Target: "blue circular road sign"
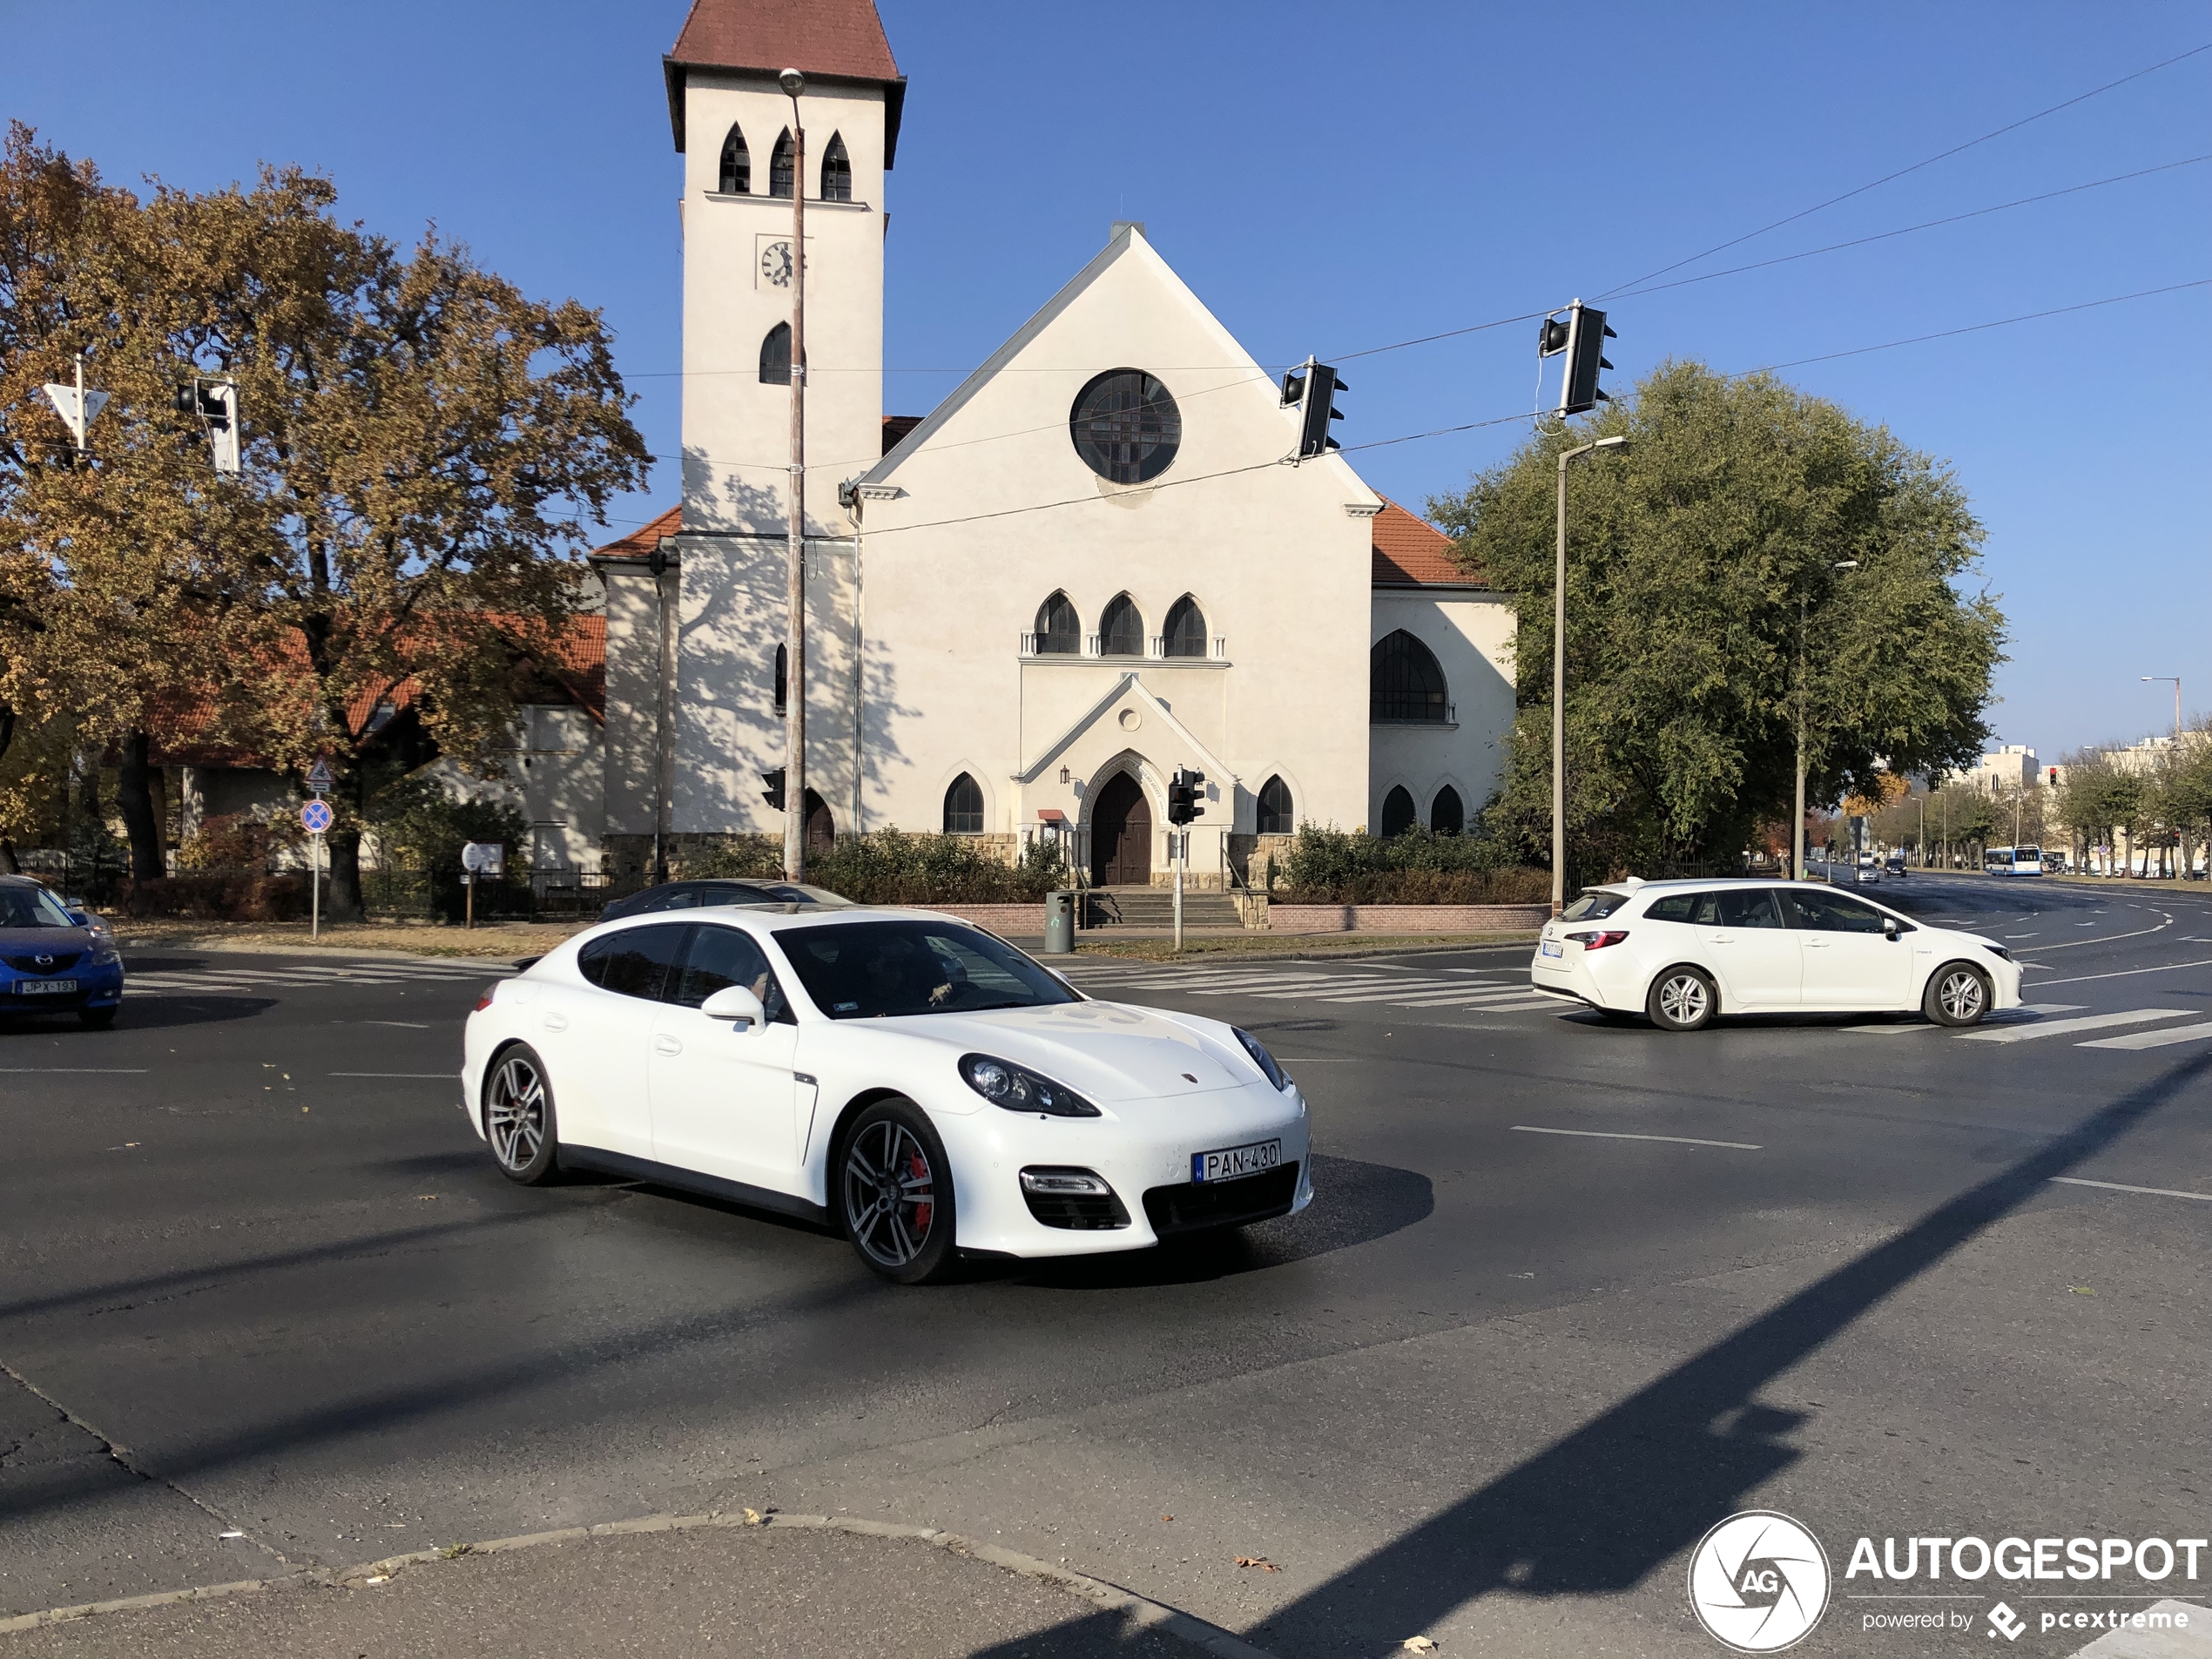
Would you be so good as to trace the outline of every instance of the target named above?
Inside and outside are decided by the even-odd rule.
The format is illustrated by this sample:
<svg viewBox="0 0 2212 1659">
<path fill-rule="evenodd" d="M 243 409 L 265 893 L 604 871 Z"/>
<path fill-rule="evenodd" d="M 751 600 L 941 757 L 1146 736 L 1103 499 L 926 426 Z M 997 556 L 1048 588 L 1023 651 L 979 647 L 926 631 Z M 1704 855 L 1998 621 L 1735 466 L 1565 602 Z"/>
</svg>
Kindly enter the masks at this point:
<svg viewBox="0 0 2212 1659">
<path fill-rule="evenodd" d="M 300 812 L 300 820 L 304 828 L 310 833 L 319 834 L 327 831 L 334 822 L 334 815 L 330 804 L 317 799 L 304 805 Z"/>
</svg>

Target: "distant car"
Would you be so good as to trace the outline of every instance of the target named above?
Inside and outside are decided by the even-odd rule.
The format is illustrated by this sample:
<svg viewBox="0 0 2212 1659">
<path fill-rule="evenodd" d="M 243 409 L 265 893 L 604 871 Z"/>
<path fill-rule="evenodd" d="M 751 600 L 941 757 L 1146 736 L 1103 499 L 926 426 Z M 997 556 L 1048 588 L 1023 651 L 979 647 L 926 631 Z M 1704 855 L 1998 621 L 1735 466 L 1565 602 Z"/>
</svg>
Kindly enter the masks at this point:
<svg viewBox="0 0 2212 1659">
<path fill-rule="evenodd" d="M 1643 1014 L 1663 1030 L 1695 1031 L 1722 1014 L 1919 1010 L 1936 1024 L 1973 1026 L 1993 1009 L 2019 1006 L 2021 968 L 2000 943 L 1979 935 L 1930 926 L 1823 884 L 1670 880 L 1591 887 L 1544 927 L 1532 966 L 1533 988 L 1577 1000 L 1616 1019 Z"/>
<path fill-rule="evenodd" d="M 705 907 L 802 904 L 846 907 L 850 901 L 828 890 L 808 884 L 794 884 L 774 880 L 742 880 L 725 879 L 706 879 L 663 883 L 609 903 L 599 914 L 601 922 L 659 912 Z"/>
<path fill-rule="evenodd" d="M 1888 875 L 1900 879 L 1907 876 L 1908 869 L 1905 858 L 1901 854 L 1890 856 L 1885 862 L 1885 869 Z"/>
<path fill-rule="evenodd" d="M 84 911 L 71 909 L 33 878 L 0 875 L 0 1015 L 23 1015 L 74 1011 L 85 1027 L 103 1028 L 114 1022 L 124 987 L 124 968 L 111 934 Z"/>
<path fill-rule="evenodd" d="M 1854 872 L 1854 880 L 1859 883 L 1878 883 L 1882 878 L 1882 867 L 1874 855 L 1870 853 L 1859 855 Z"/>
</svg>

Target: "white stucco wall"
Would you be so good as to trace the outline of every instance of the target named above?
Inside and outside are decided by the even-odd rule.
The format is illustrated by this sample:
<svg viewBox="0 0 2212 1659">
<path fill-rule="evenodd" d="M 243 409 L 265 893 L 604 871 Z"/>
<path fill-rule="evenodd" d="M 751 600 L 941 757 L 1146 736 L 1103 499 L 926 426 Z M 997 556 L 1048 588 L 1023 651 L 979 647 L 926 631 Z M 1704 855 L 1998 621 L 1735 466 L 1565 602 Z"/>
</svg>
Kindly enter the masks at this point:
<svg viewBox="0 0 2212 1659">
<path fill-rule="evenodd" d="M 604 732 L 588 711 L 572 705 L 526 705 L 505 741 L 485 751 L 485 759 L 499 767 L 501 776 L 486 779 L 448 757 L 431 762 L 428 770 L 454 799 L 497 800 L 522 814 L 530 826 L 530 844 L 510 851 L 510 858 L 533 869 L 597 869 L 605 808 L 606 759 Z"/>
<path fill-rule="evenodd" d="M 1503 597 L 1473 590 L 1378 590 L 1372 595 L 1371 644 L 1401 629 L 1422 641 L 1435 655 L 1443 671 L 1454 719 L 1444 725 L 1376 725 L 1371 730 L 1372 772 L 1364 820 L 1370 828 L 1379 827 L 1384 799 L 1393 786 L 1404 786 L 1413 797 L 1420 823 L 1426 824 L 1438 793 L 1447 784 L 1457 789 L 1470 821 L 1502 782 L 1514 720 L 1513 610 Z"/>
<path fill-rule="evenodd" d="M 772 285 L 760 268 L 763 245 L 790 239 L 792 202 L 767 195 L 773 146 L 791 121 L 791 103 L 768 77 L 691 69 L 687 76 L 684 197 L 683 472 L 685 529 L 785 532 L 790 453 L 790 388 L 758 380 L 762 338 L 792 314 L 792 288 Z M 883 88 L 814 84 L 801 100 L 806 129 L 806 189 L 808 519 L 810 531 L 837 536 L 850 528 L 836 501 L 836 484 L 865 470 L 880 456 L 884 202 Z M 718 194 L 721 147 L 733 121 L 743 128 L 752 158 L 752 192 L 740 197 Z M 833 133 L 841 135 L 852 163 L 853 201 L 819 202 L 820 160 Z"/>
</svg>

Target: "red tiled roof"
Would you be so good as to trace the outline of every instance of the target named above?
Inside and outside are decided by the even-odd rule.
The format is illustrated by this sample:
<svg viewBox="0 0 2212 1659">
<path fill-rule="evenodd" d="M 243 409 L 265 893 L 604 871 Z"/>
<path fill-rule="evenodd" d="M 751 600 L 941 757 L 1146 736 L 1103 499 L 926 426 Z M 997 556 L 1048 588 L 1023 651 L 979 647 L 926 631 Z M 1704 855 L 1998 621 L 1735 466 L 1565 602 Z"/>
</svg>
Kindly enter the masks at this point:
<svg viewBox="0 0 2212 1659">
<path fill-rule="evenodd" d="M 1380 586 L 1488 586 L 1487 577 L 1480 572 L 1469 572 L 1454 558 L 1453 539 L 1399 504 L 1386 498 L 1382 509 L 1371 520 L 1373 585 Z"/>
<path fill-rule="evenodd" d="M 927 417 L 918 415 L 887 415 L 882 416 L 882 453 L 887 455 Z"/>
<path fill-rule="evenodd" d="M 670 509 L 643 527 L 624 536 L 593 550 L 590 556 L 593 560 L 627 560 L 642 562 L 649 558 L 664 538 L 682 531 L 681 505 Z"/>
<path fill-rule="evenodd" d="M 684 70 L 691 67 L 775 72 L 790 66 L 809 75 L 886 84 L 886 167 L 893 165 L 905 81 L 894 60 L 873 0 L 695 0 L 674 47 L 664 61 L 676 149 L 685 145 L 681 97 Z"/>
</svg>

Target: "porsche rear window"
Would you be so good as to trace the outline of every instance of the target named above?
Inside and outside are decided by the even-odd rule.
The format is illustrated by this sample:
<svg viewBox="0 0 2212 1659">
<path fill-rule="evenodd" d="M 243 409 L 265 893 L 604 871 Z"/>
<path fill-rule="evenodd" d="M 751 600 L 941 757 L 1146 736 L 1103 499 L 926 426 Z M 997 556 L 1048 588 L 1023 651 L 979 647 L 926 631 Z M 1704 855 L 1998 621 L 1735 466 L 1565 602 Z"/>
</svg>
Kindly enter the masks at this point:
<svg viewBox="0 0 2212 1659">
<path fill-rule="evenodd" d="M 1076 995 L 1021 952 L 978 930 L 937 921 L 884 921 L 779 930 L 773 935 L 817 1008 L 833 1020 L 867 1019 L 1038 1006 L 1076 1001 Z"/>
</svg>

